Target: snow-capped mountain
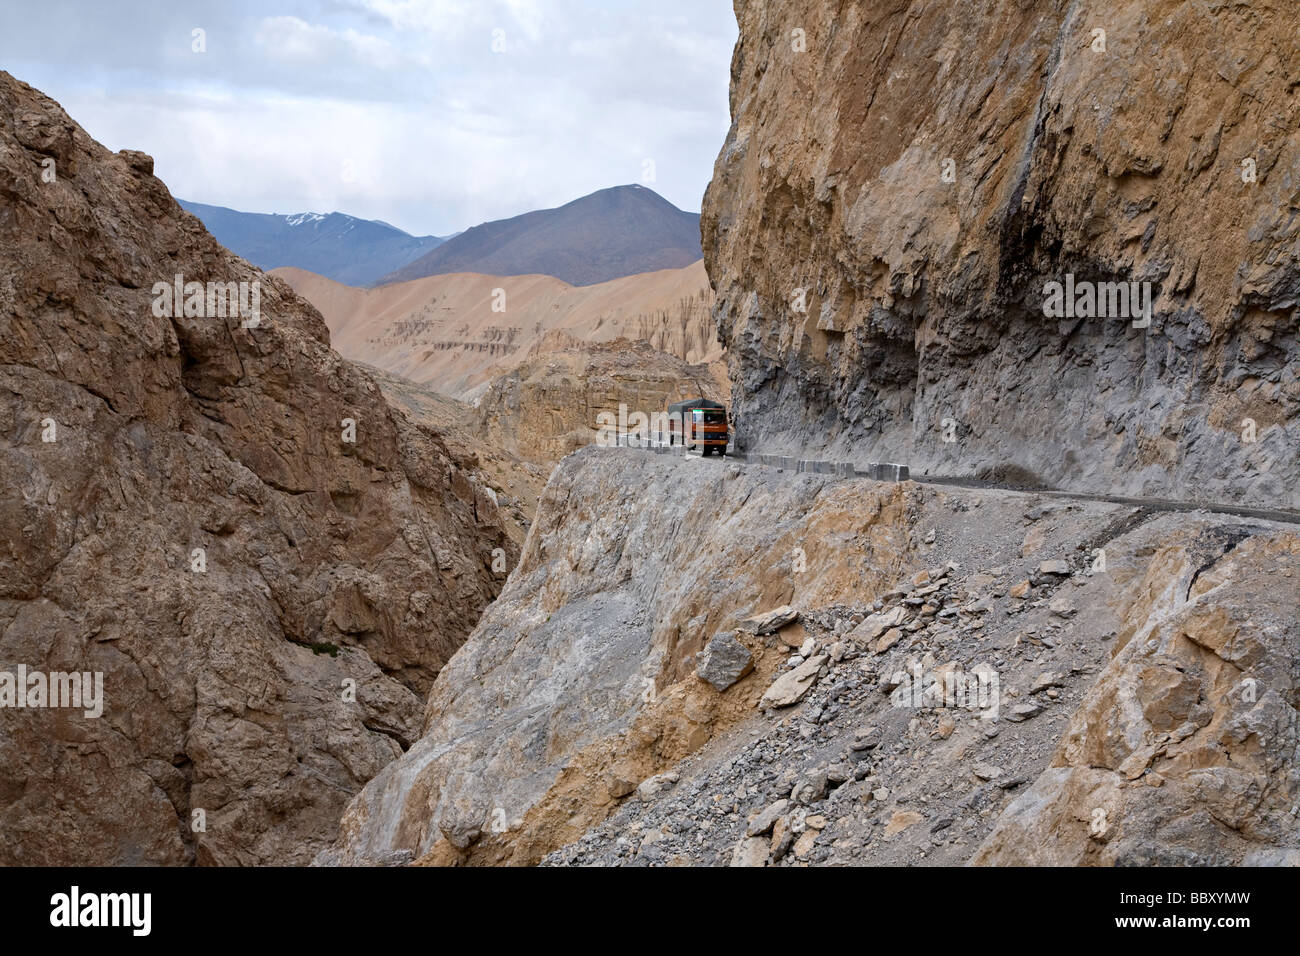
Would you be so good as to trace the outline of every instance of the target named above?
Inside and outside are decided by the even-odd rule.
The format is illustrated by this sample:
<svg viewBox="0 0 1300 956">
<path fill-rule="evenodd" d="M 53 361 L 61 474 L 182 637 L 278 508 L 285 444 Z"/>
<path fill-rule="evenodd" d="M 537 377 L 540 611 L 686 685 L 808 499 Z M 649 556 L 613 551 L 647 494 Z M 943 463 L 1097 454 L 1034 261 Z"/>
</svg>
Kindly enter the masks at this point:
<svg viewBox="0 0 1300 956">
<path fill-rule="evenodd" d="M 337 212 L 326 213 L 306 212 L 289 215 L 247 213 L 223 207 L 179 200 L 183 208 L 197 216 L 217 240 L 237 254 L 264 269 L 293 266 L 311 271 L 348 285 L 365 286 L 420 257 L 442 243 L 444 239 L 434 236 L 415 237 L 384 222 L 365 220 Z"/>
</svg>

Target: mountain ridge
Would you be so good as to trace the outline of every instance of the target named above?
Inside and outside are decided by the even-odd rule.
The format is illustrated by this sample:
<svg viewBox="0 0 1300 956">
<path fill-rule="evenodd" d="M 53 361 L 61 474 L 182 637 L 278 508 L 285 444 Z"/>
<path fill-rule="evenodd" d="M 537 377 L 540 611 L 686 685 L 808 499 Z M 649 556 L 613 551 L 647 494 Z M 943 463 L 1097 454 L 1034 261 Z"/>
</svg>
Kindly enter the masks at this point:
<svg viewBox="0 0 1300 956">
<path fill-rule="evenodd" d="M 378 286 L 440 274 L 473 273 L 509 276 L 540 274 L 550 275 L 576 286 L 591 285 L 636 274 L 685 267 L 702 258 L 698 214 L 683 211 L 646 186 L 630 184 L 600 190 L 555 208 L 531 211 L 514 217 L 483 223 L 469 229 L 378 280 Z"/>
<path fill-rule="evenodd" d="M 368 286 L 389 271 L 422 256 L 445 241 L 441 236 L 413 236 L 384 221 L 363 219 L 336 211 L 328 213 L 302 212 L 285 215 L 244 212 L 236 209 L 177 199 L 182 208 L 198 217 L 219 242 L 260 268 L 296 267 L 315 272 L 347 285 Z"/>
</svg>

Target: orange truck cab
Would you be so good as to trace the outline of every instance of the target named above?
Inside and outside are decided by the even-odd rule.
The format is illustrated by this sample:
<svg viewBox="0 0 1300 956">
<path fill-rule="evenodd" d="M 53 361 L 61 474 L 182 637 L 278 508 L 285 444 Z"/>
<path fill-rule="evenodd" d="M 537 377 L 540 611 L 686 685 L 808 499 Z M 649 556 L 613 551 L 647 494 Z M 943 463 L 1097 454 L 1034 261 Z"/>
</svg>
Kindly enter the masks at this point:
<svg viewBox="0 0 1300 956">
<path fill-rule="evenodd" d="M 703 398 L 695 398 L 668 405 L 669 445 L 683 443 L 692 449 L 699 445 L 702 455 L 708 456 L 716 452 L 725 457 L 729 436 L 726 408 L 723 404 Z"/>
</svg>

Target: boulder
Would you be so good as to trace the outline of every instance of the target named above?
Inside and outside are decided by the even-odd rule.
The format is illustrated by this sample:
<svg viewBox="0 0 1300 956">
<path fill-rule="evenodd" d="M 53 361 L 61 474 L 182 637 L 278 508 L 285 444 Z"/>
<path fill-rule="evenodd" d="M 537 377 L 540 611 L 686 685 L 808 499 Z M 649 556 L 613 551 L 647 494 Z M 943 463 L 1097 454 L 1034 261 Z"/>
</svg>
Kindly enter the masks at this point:
<svg viewBox="0 0 1300 956">
<path fill-rule="evenodd" d="M 901 606 L 896 606 L 888 610 L 869 616 L 849 633 L 848 640 L 863 644 L 869 644 L 887 630 L 895 627 L 902 623 L 906 616 L 906 609 Z"/>
<path fill-rule="evenodd" d="M 777 678 L 764 694 L 758 705 L 761 709 L 789 707 L 798 702 L 815 683 L 820 669 L 828 659 L 826 655 L 817 655 L 807 660 L 802 664 Z"/>
<path fill-rule="evenodd" d="M 754 666 L 752 655 L 748 648 L 736 638 L 734 632 L 720 632 L 713 636 L 697 657 L 696 671 L 699 677 L 709 683 L 718 691 L 724 691 L 751 672 Z"/>
<path fill-rule="evenodd" d="M 788 605 L 784 605 L 746 619 L 740 623 L 739 628 L 746 632 L 757 636 L 761 636 L 773 633 L 798 619 L 799 611 Z"/>
</svg>

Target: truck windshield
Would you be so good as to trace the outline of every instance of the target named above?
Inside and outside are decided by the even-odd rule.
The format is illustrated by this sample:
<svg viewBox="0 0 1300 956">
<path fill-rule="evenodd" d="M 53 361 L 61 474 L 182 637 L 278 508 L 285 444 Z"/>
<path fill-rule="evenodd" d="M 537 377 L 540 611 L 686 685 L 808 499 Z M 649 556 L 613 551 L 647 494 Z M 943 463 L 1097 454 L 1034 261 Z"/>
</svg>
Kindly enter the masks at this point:
<svg viewBox="0 0 1300 956">
<path fill-rule="evenodd" d="M 693 409 L 692 412 L 694 422 L 701 422 L 707 424 L 725 424 L 726 420 L 725 411 L 720 409 Z"/>
</svg>

